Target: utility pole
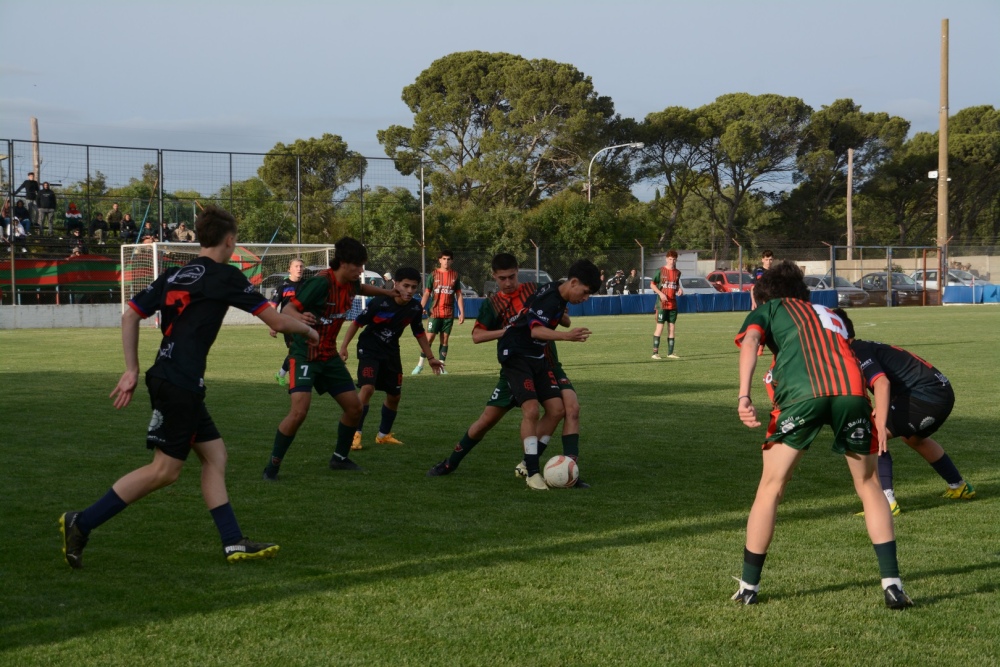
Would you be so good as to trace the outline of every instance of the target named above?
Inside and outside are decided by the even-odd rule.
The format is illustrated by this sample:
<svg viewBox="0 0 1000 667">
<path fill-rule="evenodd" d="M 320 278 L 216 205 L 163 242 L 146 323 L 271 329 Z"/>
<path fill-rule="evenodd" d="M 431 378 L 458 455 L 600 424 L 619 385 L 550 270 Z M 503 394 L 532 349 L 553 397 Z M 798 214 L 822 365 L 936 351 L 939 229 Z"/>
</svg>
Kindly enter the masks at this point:
<svg viewBox="0 0 1000 667">
<path fill-rule="evenodd" d="M 949 49 L 948 45 L 949 33 L 949 19 L 943 19 L 941 25 L 941 65 L 940 88 L 939 135 L 939 146 L 937 187 L 937 244 L 945 253 L 948 240 L 948 122 L 948 89 Z"/>
<path fill-rule="evenodd" d="M 846 259 L 850 262 L 853 258 L 854 232 L 852 214 L 853 173 L 853 159 L 854 149 L 849 147 L 848 152 L 847 188 L 846 197 L 847 246 L 846 255 Z"/>
<path fill-rule="evenodd" d="M 31 116 L 30 123 L 32 136 L 33 154 L 33 170 L 35 174 L 36 180 L 40 183 L 44 181 L 40 170 L 41 162 L 39 146 L 39 134 L 37 118 Z"/>
</svg>

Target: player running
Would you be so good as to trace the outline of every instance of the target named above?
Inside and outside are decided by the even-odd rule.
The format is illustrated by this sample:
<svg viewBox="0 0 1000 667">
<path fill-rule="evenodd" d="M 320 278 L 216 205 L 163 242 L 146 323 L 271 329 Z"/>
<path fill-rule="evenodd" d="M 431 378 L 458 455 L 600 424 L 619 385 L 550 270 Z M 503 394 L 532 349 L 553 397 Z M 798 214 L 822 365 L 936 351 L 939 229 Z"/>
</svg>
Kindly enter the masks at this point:
<svg viewBox="0 0 1000 667">
<path fill-rule="evenodd" d="M 295 336 L 291 349 L 289 394 L 291 403 L 289 412 L 278 426 L 269 463 L 264 469 L 263 478 L 268 481 L 276 481 L 280 466 L 298 431 L 308 415 L 313 389 L 319 394 L 328 393 L 340 406 L 342 413 L 338 426 L 335 450 L 329 463 L 331 470 L 361 471 L 361 467 L 349 459 L 354 434 L 362 413 L 362 406 L 352 378 L 338 352 L 337 336 L 356 295 L 394 297 L 396 292 L 361 283 L 360 278 L 368 255 L 365 246 L 352 237 L 344 237 L 336 242 L 330 268 L 305 281 L 288 303 L 286 310 L 310 323 L 314 323 L 319 333 L 319 345 L 312 345 L 302 336 Z"/>
<path fill-rule="evenodd" d="M 749 428 L 761 426 L 750 393 L 760 343 L 766 345 L 775 356 L 765 381 L 773 406 L 763 448 L 763 471 L 748 521 L 742 573 L 738 590 L 732 599 L 747 605 L 756 603 L 763 564 L 774 533 L 779 502 L 797 464 L 825 423 L 834 429 L 833 450 L 845 456 L 857 492 L 864 506 L 866 527 L 874 547 L 882 579 L 885 605 L 896 610 L 913 605 L 900 580 L 892 513 L 875 474 L 877 448 L 873 448 L 870 412 L 863 376 L 846 338 L 843 323 L 828 308 L 812 305 L 800 268 L 785 260 L 764 273 L 754 288 L 760 305 L 747 316 L 735 342 L 740 347 L 738 413 L 740 420 Z"/>
<path fill-rule="evenodd" d="M 678 312 L 677 297 L 683 295 L 683 289 L 680 280 L 681 272 L 675 268 L 678 255 L 676 250 L 671 249 L 666 253 L 665 266 L 660 269 L 651 283 L 651 288 L 659 297 L 656 303 L 656 326 L 654 330 L 652 359 L 661 360 L 659 353 L 662 332 L 664 323 L 668 323 L 668 358 L 675 359 L 680 359 L 674 352 L 675 338 L 675 324 Z"/>
<path fill-rule="evenodd" d="M 302 259 L 293 259 L 289 264 L 287 276 L 271 298 L 271 305 L 281 312 L 295 294 L 297 288 L 300 284 L 303 276 L 305 266 Z M 275 374 L 275 379 L 280 386 L 287 387 L 290 356 L 287 353 L 281 368 Z M 284 338 L 286 349 L 290 349 L 293 337 L 285 333 Z M 277 333 L 273 328 L 270 332 L 271 337 L 276 337 Z"/>
<path fill-rule="evenodd" d="M 459 313 L 459 326 L 465 322 L 464 303 L 459 274 L 451 268 L 453 261 L 453 253 L 449 250 L 442 250 L 438 257 L 439 265 L 426 279 L 426 288 L 420 302 L 421 308 L 426 308 L 428 301 L 433 297 L 427 331 L 428 344 L 432 344 L 437 334 L 441 335 L 438 354 L 442 363 L 446 362 L 448 350 L 448 343 L 452 329 L 456 300 Z M 411 375 L 418 375 L 423 369 L 425 356 L 422 352 L 417 366 L 411 371 Z M 442 367 L 439 374 L 447 374 L 446 369 Z"/>
<path fill-rule="evenodd" d="M 834 311 L 844 323 L 851 347 L 859 361 L 869 389 L 875 397 L 874 423 L 881 454 L 878 459 L 878 471 L 882 489 L 890 504 L 894 516 L 901 512 L 894 494 L 892 458 L 886 446 L 887 440 L 897 437 L 922 456 L 949 486 L 942 497 L 957 499 L 972 499 L 976 491 L 962 476 L 943 448 L 931 437 L 946 421 L 952 410 L 955 398 L 951 384 L 945 375 L 922 359 L 904 349 L 880 343 L 856 339 L 853 323 L 843 308 Z"/>
<path fill-rule="evenodd" d="M 510 253 L 499 253 L 492 259 L 492 274 L 499 290 L 482 304 L 472 334 L 473 342 L 477 344 L 499 340 L 506 329 L 523 309 L 528 298 L 537 291 L 538 285 L 532 282 L 518 283 L 519 262 Z M 455 471 L 462 461 L 496 424 L 516 405 L 507 380 L 501 375 L 480 417 L 469 427 L 448 458 L 433 466 L 428 472 L 427 476 L 443 476 Z M 550 342 L 547 347 L 548 361 L 560 387 L 564 410 L 562 437 L 563 454 L 576 460 L 579 455 L 579 423 L 580 407 L 577 395 L 557 356 L 555 342 Z M 538 454 L 543 454 L 554 430 L 548 432 L 538 431 Z M 526 469 L 522 461 L 515 469 L 516 474 L 526 478 Z M 565 313 L 559 324 L 567 329 L 572 323 Z M 589 484 L 578 479 L 575 489 L 589 488 Z"/>
<path fill-rule="evenodd" d="M 339 355 L 346 362 L 349 356 L 348 347 L 358 330 L 364 328 L 358 339 L 357 350 L 358 361 L 357 384 L 363 409 L 353 440 L 352 450 L 362 450 L 362 431 L 369 409 L 370 399 L 376 390 L 386 392 L 386 398 L 381 410 L 381 422 L 374 443 L 398 445 L 404 444 L 393 436 L 392 427 L 398 411 L 403 377 L 399 341 L 406 328 L 410 328 L 435 374 L 442 370 L 443 362 L 434 358 L 422 324 L 423 308 L 412 298 L 420 286 L 420 274 L 415 268 L 403 267 L 396 271 L 394 283 L 398 297 L 376 297 L 349 327 L 340 346 Z"/>
<path fill-rule="evenodd" d="M 122 337 L 126 368 L 111 395 L 116 410 L 129 406 L 137 385 L 139 369 L 138 350 L 140 322 L 159 311 L 162 339 L 156 360 L 144 376 L 153 410 L 146 438 L 146 447 L 153 450 L 153 461 L 119 479 L 103 497 L 83 511 L 66 512 L 60 518 L 65 560 L 73 569 L 83 568 L 82 555 L 91 531 L 114 517 L 129 505 L 159 489 L 176 482 L 192 449 L 201 461 L 201 492 L 221 537 L 225 558 L 230 562 L 274 556 L 280 548 L 275 544 L 253 542 L 243 535 L 230 502 L 225 484 L 226 447 L 204 403 L 205 392 L 204 375 L 208 355 L 230 305 L 256 315 L 273 330 L 298 334 L 314 344 L 319 335 L 306 324 L 273 310 L 239 270 L 227 263 L 236 247 L 237 223 L 231 214 L 211 204 L 198 213 L 196 228 L 201 247 L 198 257 L 184 266 L 168 269 L 143 291 L 134 297 L 122 317 Z"/>
</svg>

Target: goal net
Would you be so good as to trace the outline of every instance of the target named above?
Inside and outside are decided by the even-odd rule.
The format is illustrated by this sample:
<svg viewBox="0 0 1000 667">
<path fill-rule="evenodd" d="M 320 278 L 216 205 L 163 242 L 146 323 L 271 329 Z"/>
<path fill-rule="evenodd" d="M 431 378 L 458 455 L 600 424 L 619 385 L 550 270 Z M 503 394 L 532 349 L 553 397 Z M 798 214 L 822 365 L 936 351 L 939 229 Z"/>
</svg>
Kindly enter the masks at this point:
<svg viewBox="0 0 1000 667">
<path fill-rule="evenodd" d="M 290 244 L 241 244 L 236 247 L 229 263 L 240 270 L 265 298 L 269 299 L 286 278 L 290 262 L 294 259 L 301 259 L 305 264 L 304 278 L 328 268 L 334 249 L 334 245 Z M 150 243 L 121 245 L 121 275 L 122 311 L 126 306 L 127 302 L 169 268 L 186 264 L 199 255 L 200 245 L 193 243 Z"/>
</svg>

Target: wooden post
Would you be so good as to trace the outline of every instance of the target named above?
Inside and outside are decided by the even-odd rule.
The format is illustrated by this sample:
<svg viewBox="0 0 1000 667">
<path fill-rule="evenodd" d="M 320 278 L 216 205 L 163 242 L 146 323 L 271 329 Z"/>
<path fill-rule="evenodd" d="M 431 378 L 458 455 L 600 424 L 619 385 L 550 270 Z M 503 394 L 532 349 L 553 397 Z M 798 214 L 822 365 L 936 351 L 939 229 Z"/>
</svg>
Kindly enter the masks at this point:
<svg viewBox="0 0 1000 667">
<path fill-rule="evenodd" d="M 853 258 L 854 234 L 852 215 L 853 172 L 853 148 L 848 148 L 848 155 L 847 188 L 846 197 L 847 247 L 846 258 L 850 262 Z"/>
</svg>

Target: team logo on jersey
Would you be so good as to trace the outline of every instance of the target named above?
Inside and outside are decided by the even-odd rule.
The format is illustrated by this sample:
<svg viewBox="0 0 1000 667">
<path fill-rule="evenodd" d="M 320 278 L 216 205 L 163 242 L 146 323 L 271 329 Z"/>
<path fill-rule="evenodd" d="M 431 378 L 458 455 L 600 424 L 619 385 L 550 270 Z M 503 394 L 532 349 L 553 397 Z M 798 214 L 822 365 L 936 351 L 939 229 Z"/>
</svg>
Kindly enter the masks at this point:
<svg viewBox="0 0 1000 667">
<path fill-rule="evenodd" d="M 868 366 L 872 364 L 873 360 L 869 358 L 860 364 L 860 369 L 863 370 Z"/>
<path fill-rule="evenodd" d="M 793 430 L 798 426 L 801 426 L 805 424 L 805 419 L 801 417 L 789 416 L 781 421 L 780 426 L 781 433 L 787 433 Z"/>
<path fill-rule="evenodd" d="M 948 378 L 944 375 L 939 372 L 935 374 L 936 377 L 942 385 L 947 385 L 949 382 Z"/>
<path fill-rule="evenodd" d="M 175 342 L 170 342 L 164 347 L 160 349 L 158 354 L 158 358 L 165 358 L 169 359 L 172 358 L 172 353 L 174 348 Z"/>
<path fill-rule="evenodd" d="M 202 278 L 205 272 L 205 267 L 201 265 L 196 264 L 185 266 L 167 279 L 167 282 L 176 285 L 190 285 L 195 283 Z"/>
</svg>

